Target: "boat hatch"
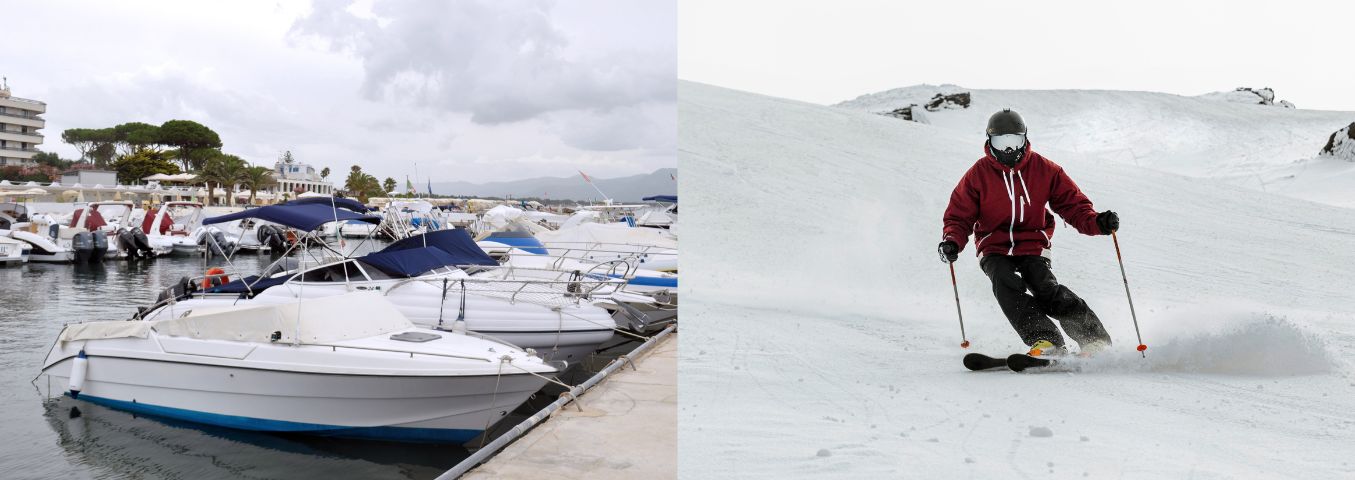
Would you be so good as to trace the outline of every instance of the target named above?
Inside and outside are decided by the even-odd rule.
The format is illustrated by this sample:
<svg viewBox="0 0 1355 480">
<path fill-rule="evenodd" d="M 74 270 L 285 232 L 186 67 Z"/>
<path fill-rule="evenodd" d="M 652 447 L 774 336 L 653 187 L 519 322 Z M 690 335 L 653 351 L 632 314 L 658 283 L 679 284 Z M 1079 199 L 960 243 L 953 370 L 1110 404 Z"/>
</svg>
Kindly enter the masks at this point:
<svg viewBox="0 0 1355 480">
<path fill-rule="evenodd" d="M 421 343 L 441 338 L 441 335 L 422 332 L 405 332 L 393 335 L 389 338 L 392 340 Z"/>
</svg>

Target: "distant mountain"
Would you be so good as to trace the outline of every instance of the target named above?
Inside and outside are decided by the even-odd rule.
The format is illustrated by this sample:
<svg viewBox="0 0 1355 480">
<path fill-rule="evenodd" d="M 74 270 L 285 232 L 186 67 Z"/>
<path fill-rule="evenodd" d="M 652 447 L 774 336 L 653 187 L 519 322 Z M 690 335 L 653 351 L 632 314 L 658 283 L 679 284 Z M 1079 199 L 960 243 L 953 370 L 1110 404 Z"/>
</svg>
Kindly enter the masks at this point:
<svg viewBox="0 0 1355 480">
<path fill-rule="evenodd" d="M 597 201 L 602 199 L 598 192 L 578 175 L 568 177 L 544 177 L 513 181 L 484 183 L 478 184 L 466 182 L 441 182 L 432 184 L 433 193 L 440 195 L 488 197 L 538 197 L 584 201 Z M 647 196 L 660 195 L 673 195 L 677 193 L 676 168 L 662 168 L 651 173 L 617 178 L 600 178 L 590 175 L 595 185 L 614 200 L 620 202 L 636 202 Z"/>
</svg>

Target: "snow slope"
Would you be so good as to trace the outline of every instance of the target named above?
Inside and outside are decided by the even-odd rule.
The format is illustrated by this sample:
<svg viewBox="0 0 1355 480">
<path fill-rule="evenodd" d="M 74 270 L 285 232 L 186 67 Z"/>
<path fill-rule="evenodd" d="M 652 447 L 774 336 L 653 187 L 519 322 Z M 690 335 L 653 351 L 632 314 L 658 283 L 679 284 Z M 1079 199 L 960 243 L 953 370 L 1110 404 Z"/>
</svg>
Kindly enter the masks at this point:
<svg viewBox="0 0 1355 480">
<path fill-rule="evenodd" d="M 969 109 L 926 112 L 924 123 L 982 137 L 988 116 L 1002 108 L 1012 108 L 1022 114 L 1030 128 L 1030 139 L 1037 150 L 1062 151 L 1094 156 L 1108 162 L 1146 167 L 1191 176 L 1222 178 L 1249 188 L 1267 190 L 1270 182 L 1278 182 L 1276 191 L 1295 197 L 1324 202 L 1337 198 L 1337 205 L 1355 204 L 1355 189 L 1330 188 L 1326 177 L 1333 165 L 1315 157 L 1333 132 L 1355 121 L 1355 112 L 1300 110 L 1274 106 L 1234 103 L 1205 96 L 1191 97 L 1149 92 L 1080 90 L 969 90 L 953 85 L 918 85 L 866 95 L 835 105 L 847 109 L 872 112 L 889 111 L 928 98 L 939 92 L 972 91 L 972 105 Z M 1349 163 L 1341 175 L 1355 175 L 1355 163 Z"/>
<path fill-rule="evenodd" d="M 689 478 L 779 478 L 813 475 L 907 478 L 1236 478 L 1267 474 L 1290 478 L 1355 476 L 1355 375 L 1348 360 L 1355 351 L 1355 298 L 1349 286 L 1355 261 L 1355 212 L 1105 160 L 1072 150 L 1053 155 L 1101 208 L 1119 211 L 1123 222 L 1120 240 L 1149 355 L 1139 359 L 1110 238 L 1081 236 L 1061 225 L 1055 237 L 1054 269 L 1061 281 L 1087 299 L 1106 323 L 1117 349 L 1071 373 L 1020 374 L 964 371 L 948 270 L 934 254 L 948 192 L 981 152 L 974 132 L 683 82 L 679 86 L 679 131 L 686 214 L 686 268 L 703 273 L 684 283 L 680 429 L 681 474 Z M 972 351 L 1004 354 L 1024 348 L 999 311 L 971 250 L 955 265 Z M 1080 116 L 1093 118 L 1092 105 L 1114 110 L 1116 93 L 1091 92 Z M 1030 107 L 1028 121 L 1053 123 L 1054 113 Z M 1212 136 L 1249 135 L 1220 129 L 1200 129 Z M 1094 146 L 1080 141 L 1045 139 L 1047 144 Z M 1161 159 L 1174 155 L 1159 145 Z"/>
</svg>

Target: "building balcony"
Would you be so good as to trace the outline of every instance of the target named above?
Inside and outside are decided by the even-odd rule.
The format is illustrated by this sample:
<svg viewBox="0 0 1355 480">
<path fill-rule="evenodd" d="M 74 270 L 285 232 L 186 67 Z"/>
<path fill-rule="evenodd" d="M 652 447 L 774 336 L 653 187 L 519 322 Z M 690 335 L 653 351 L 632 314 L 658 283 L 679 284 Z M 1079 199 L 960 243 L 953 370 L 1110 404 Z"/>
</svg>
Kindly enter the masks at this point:
<svg viewBox="0 0 1355 480">
<path fill-rule="evenodd" d="M 45 127 L 45 119 L 37 115 L 29 114 L 12 110 L 7 110 L 0 113 L 0 124 L 18 125 L 39 128 Z"/>
<path fill-rule="evenodd" d="M 44 141 L 44 137 L 36 132 L 24 132 L 5 130 L 0 130 L 0 140 L 11 142 L 22 142 L 34 144 L 39 144 Z"/>
<path fill-rule="evenodd" d="M 36 113 L 42 113 L 46 111 L 46 105 L 44 102 L 16 97 L 0 97 L 0 107 L 7 107 L 13 109 L 18 109 L 32 111 Z"/>
<path fill-rule="evenodd" d="M 0 147 L 0 157 L 28 159 L 41 152 L 40 150 L 31 148 L 27 149 L 5 146 L 7 147 Z"/>
</svg>

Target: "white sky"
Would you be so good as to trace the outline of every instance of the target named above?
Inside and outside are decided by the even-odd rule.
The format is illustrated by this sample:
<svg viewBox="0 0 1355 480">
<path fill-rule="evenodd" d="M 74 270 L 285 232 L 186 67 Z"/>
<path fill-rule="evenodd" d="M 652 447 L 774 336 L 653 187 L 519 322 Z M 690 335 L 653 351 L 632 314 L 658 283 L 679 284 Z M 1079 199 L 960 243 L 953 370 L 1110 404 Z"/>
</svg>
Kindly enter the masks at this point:
<svg viewBox="0 0 1355 480">
<path fill-rule="evenodd" d="M 892 88 L 927 83 L 991 89 L 1105 89 L 1151 91 L 1193 95 L 1245 86 L 1274 88 L 1277 97 L 1308 109 L 1355 111 L 1355 62 L 1351 58 L 1355 3 L 1351 1 L 961 1 L 758 1 L 682 0 L 679 13 L 679 78 L 825 105 Z"/>
<path fill-rule="evenodd" d="M 355 6 L 351 0 L 202 2 L 73 0 L 8 2 L 3 6 L 7 44 L 0 52 L 0 75 L 7 76 L 15 96 L 42 100 L 48 105 L 45 149 L 73 159 L 78 152 L 60 141 L 61 130 L 74 127 L 107 127 L 130 121 L 158 124 L 174 118 L 201 121 L 221 134 L 225 151 L 269 167 L 284 150 L 291 150 L 298 160 L 334 170 L 339 184 L 355 162 L 379 178 L 414 176 L 417 161 L 419 179 L 479 182 L 577 174 L 577 169 L 602 178 L 639 174 L 676 165 L 676 5 L 674 0 L 456 0 L 361 0 Z"/>
</svg>

